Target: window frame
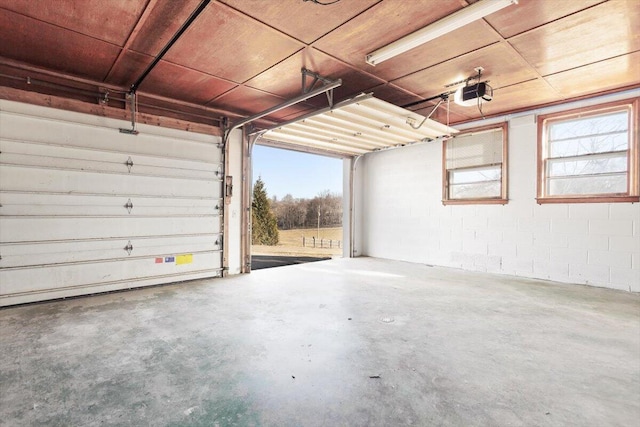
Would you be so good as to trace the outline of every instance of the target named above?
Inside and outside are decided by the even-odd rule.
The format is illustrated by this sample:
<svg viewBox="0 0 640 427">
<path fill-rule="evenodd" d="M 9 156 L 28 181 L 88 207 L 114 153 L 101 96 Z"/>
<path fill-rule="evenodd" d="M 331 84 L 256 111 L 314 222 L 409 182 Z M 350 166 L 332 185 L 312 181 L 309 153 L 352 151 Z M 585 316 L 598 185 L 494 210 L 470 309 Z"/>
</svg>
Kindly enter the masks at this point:
<svg viewBox="0 0 640 427">
<path fill-rule="evenodd" d="M 639 163 L 638 156 L 638 107 L 640 98 L 628 99 L 542 115 L 537 116 L 537 195 L 536 200 L 538 204 L 559 203 L 605 203 L 628 202 L 632 203 L 640 201 L 639 187 L 638 180 Z M 571 120 L 608 114 L 628 110 L 628 133 L 629 137 L 627 153 L 627 193 L 606 193 L 567 195 L 546 195 L 547 170 L 546 163 L 548 159 L 549 142 L 547 137 L 549 125 L 555 123 Z"/>
<path fill-rule="evenodd" d="M 442 201 L 443 205 L 461 205 L 484 204 L 501 204 L 503 205 L 508 203 L 508 190 L 507 186 L 508 180 L 508 121 L 500 123 L 467 129 L 455 135 L 455 137 L 443 141 L 442 152 Z M 447 142 L 456 137 L 489 131 L 498 129 L 502 130 L 502 151 L 501 174 L 500 184 L 501 188 L 500 197 L 482 197 L 458 199 L 453 199 L 449 198 L 449 182 L 450 178 L 447 166 Z M 488 165 L 477 165 L 479 167 Z"/>
</svg>

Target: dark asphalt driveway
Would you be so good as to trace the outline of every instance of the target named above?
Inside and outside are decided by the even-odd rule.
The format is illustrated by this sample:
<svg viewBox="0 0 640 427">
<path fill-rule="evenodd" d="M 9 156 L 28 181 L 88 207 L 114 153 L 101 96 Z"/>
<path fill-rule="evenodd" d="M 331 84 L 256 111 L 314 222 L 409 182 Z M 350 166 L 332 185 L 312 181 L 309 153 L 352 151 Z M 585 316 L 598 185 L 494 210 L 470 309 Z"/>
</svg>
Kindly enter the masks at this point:
<svg viewBox="0 0 640 427">
<path fill-rule="evenodd" d="M 255 270 L 297 264 L 327 260 L 332 258 L 329 257 L 319 257 L 273 256 L 254 256 L 252 258 L 251 270 Z"/>
</svg>

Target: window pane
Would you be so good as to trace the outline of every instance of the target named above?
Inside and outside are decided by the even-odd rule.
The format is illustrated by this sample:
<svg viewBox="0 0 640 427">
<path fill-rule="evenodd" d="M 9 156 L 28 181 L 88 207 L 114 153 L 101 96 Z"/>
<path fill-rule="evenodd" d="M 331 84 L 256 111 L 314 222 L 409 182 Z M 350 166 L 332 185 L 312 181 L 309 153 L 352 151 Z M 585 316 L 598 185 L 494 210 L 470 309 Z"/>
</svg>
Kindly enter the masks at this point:
<svg viewBox="0 0 640 427">
<path fill-rule="evenodd" d="M 450 185 L 449 190 L 449 199 L 490 198 L 497 198 L 501 197 L 500 182 L 492 181 L 491 182 L 487 182 L 464 184 L 460 184 Z"/>
<path fill-rule="evenodd" d="M 570 159 L 565 160 L 561 159 L 549 160 L 547 164 L 548 169 L 547 172 L 549 177 L 583 175 L 590 175 L 606 173 L 623 172 L 627 172 L 627 152 L 619 153 L 600 156 L 596 158 Z"/>
<path fill-rule="evenodd" d="M 575 156 L 593 153 L 601 153 L 613 151 L 628 150 L 628 134 L 626 131 L 623 133 L 618 133 L 566 140 L 561 141 L 551 142 L 550 147 L 550 157 L 560 157 Z"/>
<path fill-rule="evenodd" d="M 567 195 L 605 194 L 623 193 L 627 193 L 627 176 L 623 174 L 599 176 L 591 176 L 572 178 L 552 178 L 548 179 L 548 194 L 552 196 Z"/>
<path fill-rule="evenodd" d="M 471 183 L 487 181 L 499 181 L 501 178 L 501 169 L 499 165 L 494 167 L 489 167 L 468 169 L 453 171 L 449 171 L 450 184 L 456 184 Z"/>
<path fill-rule="evenodd" d="M 475 134 L 465 134 L 455 137 L 447 142 L 446 147 L 446 169 L 456 169 L 477 166 L 501 163 L 503 154 L 503 133 L 501 128 Z"/>
<path fill-rule="evenodd" d="M 595 116 L 568 120 L 556 123 L 551 123 L 549 130 L 549 139 L 553 141 L 561 139 L 571 138 L 609 133 L 617 131 L 628 131 L 628 113 L 626 110 L 617 112 Z"/>
</svg>

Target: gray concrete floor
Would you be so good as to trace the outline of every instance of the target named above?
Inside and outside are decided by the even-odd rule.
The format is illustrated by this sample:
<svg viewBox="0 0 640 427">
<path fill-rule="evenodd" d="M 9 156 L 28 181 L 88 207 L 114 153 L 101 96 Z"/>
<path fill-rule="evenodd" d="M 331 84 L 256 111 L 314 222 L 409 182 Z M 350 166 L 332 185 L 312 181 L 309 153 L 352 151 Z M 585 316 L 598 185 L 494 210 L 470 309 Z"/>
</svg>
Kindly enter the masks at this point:
<svg viewBox="0 0 640 427">
<path fill-rule="evenodd" d="M 89 426 L 93 425 L 192 426 L 396 426 L 409 425 L 494 426 L 637 425 L 640 415 L 640 295 L 623 292 L 483 274 L 367 258 L 341 259 L 258 271 L 246 276 L 195 282 L 0 310 L 0 425 Z"/>
</svg>

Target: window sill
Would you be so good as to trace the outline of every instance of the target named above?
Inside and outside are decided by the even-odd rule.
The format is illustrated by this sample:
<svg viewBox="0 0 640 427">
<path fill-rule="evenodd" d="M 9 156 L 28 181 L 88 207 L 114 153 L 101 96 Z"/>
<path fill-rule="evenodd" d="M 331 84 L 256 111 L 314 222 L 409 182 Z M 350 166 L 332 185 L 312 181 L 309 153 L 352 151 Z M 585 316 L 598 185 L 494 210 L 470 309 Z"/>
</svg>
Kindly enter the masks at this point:
<svg viewBox="0 0 640 427">
<path fill-rule="evenodd" d="M 508 199 L 461 199 L 457 200 L 442 200 L 443 205 L 466 205 L 487 204 L 499 204 L 504 205 L 508 203 Z"/>
<path fill-rule="evenodd" d="M 536 198 L 537 204 L 570 203 L 633 203 L 640 202 L 640 196 L 588 196 L 584 197 L 572 197 Z"/>
</svg>

